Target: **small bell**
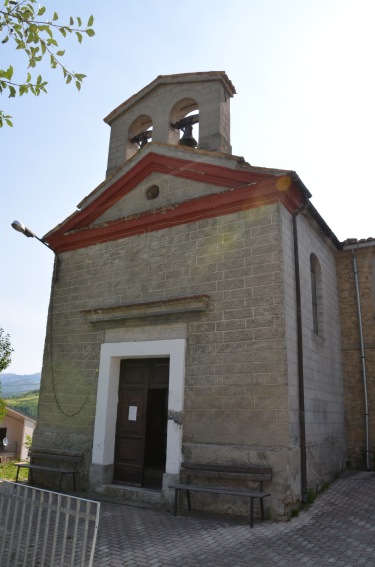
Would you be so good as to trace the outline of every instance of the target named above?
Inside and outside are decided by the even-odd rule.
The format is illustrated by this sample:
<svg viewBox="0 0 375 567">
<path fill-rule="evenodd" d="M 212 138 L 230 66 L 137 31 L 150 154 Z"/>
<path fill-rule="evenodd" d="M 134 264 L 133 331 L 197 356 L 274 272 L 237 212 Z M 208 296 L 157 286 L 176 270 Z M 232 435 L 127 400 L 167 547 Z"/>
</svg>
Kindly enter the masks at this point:
<svg viewBox="0 0 375 567">
<path fill-rule="evenodd" d="M 133 137 L 129 139 L 131 143 L 138 144 L 140 148 L 144 147 L 148 142 L 149 139 L 152 139 L 152 130 L 146 130 L 148 131 L 144 131 Z"/>
<path fill-rule="evenodd" d="M 193 115 L 184 118 L 171 125 L 174 129 L 178 129 L 183 131 L 183 135 L 180 139 L 178 143 L 180 145 L 193 148 L 195 148 L 199 145 L 193 136 L 193 124 L 199 122 L 199 115 Z"/>
<path fill-rule="evenodd" d="M 187 124 L 185 127 L 181 128 L 183 131 L 183 135 L 180 139 L 178 143 L 180 145 L 195 148 L 198 146 L 197 142 L 194 138 L 192 132 L 193 128 L 192 124 Z"/>
</svg>

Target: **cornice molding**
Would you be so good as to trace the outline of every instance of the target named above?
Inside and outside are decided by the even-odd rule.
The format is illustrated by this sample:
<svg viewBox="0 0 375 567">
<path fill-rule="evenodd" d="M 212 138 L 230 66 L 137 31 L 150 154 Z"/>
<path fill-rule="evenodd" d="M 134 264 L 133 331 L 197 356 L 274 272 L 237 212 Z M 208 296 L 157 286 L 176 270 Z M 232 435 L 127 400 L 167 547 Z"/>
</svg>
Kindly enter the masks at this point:
<svg viewBox="0 0 375 567">
<path fill-rule="evenodd" d="M 105 308 L 98 308 L 83 310 L 81 312 L 92 325 L 103 325 L 114 324 L 128 320 L 153 317 L 163 317 L 167 316 L 188 314 L 204 312 L 208 308 L 209 299 L 209 295 L 197 295 L 195 296 L 189 296 L 178 298 L 173 298 L 150 302 L 121 305 Z"/>
</svg>

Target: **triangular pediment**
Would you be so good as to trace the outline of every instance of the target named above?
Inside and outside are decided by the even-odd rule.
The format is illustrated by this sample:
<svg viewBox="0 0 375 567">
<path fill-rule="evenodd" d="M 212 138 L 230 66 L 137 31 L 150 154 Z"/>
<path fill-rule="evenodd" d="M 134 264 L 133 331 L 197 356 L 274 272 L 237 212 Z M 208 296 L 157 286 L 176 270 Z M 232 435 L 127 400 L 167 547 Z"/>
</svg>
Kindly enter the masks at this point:
<svg viewBox="0 0 375 567">
<path fill-rule="evenodd" d="M 223 188 L 215 184 L 193 181 L 188 178 L 182 178 L 176 175 L 172 175 L 168 173 L 160 173 L 154 172 L 145 177 L 134 189 L 121 198 L 112 206 L 105 211 L 90 224 L 90 228 L 96 226 L 119 219 L 126 218 L 136 215 L 142 215 L 152 212 L 156 213 L 160 210 L 165 208 L 178 206 L 188 201 L 202 197 L 222 192 Z"/>
<path fill-rule="evenodd" d="M 79 248 L 110 240 L 122 238 L 149 230 L 159 230 L 175 224 L 190 222 L 198 215 L 202 217 L 225 214 L 225 209 L 219 209 L 230 205 L 239 210 L 256 204 L 256 200 L 263 199 L 265 203 L 280 197 L 282 191 L 277 186 L 281 178 L 286 177 L 286 172 L 251 167 L 239 158 L 212 153 L 208 161 L 208 153 L 189 150 L 180 152 L 168 147 L 154 147 L 151 143 L 149 148 L 112 177 L 103 183 L 81 202 L 81 208 L 53 230 L 45 236 L 45 240 L 58 252 Z M 285 194 L 290 193 L 289 183 Z"/>
</svg>

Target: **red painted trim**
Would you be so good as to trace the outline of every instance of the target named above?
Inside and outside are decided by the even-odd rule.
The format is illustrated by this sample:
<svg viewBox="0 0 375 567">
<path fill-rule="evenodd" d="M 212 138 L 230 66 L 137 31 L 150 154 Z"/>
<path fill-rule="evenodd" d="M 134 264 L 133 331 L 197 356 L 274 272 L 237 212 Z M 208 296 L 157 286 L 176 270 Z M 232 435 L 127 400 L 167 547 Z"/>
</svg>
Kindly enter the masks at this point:
<svg viewBox="0 0 375 567">
<path fill-rule="evenodd" d="M 224 187 L 231 188 L 274 177 L 270 175 L 241 170 L 234 170 L 221 166 L 159 155 L 151 152 L 138 162 L 134 167 L 101 193 L 93 202 L 65 222 L 58 230 L 66 232 L 86 227 L 92 223 L 111 207 L 132 190 L 149 175 L 154 172 L 180 177 L 194 181 Z"/>
<path fill-rule="evenodd" d="M 278 190 L 278 179 L 273 177 L 250 187 L 246 186 L 216 194 L 206 196 L 139 215 L 109 222 L 103 225 L 67 233 L 59 230 L 49 236 L 47 241 L 56 252 L 62 252 L 76 249 L 104 242 L 116 240 L 163 229 L 221 215 L 230 214 L 260 206 L 269 205 L 281 201 L 291 213 L 302 204 L 302 199 L 299 191 L 293 184 L 287 189 L 283 191 Z"/>
</svg>

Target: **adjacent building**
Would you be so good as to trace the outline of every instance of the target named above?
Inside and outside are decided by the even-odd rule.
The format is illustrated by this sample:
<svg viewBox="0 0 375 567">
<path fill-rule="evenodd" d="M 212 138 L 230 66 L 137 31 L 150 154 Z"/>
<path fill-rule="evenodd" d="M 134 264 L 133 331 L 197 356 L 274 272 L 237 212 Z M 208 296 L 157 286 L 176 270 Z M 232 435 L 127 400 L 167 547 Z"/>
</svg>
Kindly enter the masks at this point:
<svg viewBox="0 0 375 567">
<path fill-rule="evenodd" d="M 1 423 L 0 430 L 0 463 L 12 460 L 20 459 L 25 460 L 28 456 L 28 447 L 32 439 L 34 430 L 37 422 L 29 416 L 8 406 L 6 408 L 6 414 Z M 4 437 L 7 441 L 5 445 L 3 443 Z"/>
<path fill-rule="evenodd" d="M 373 417 L 373 413 L 375 406 L 375 238 L 370 238 L 366 240 L 349 239 L 344 242 L 341 250 L 337 257 L 337 266 L 339 289 L 341 320 L 342 354 L 345 397 L 345 423 L 348 451 L 348 465 L 354 467 L 364 467 L 373 469 L 375 465 L 375 421 Z"/>
</svg>

